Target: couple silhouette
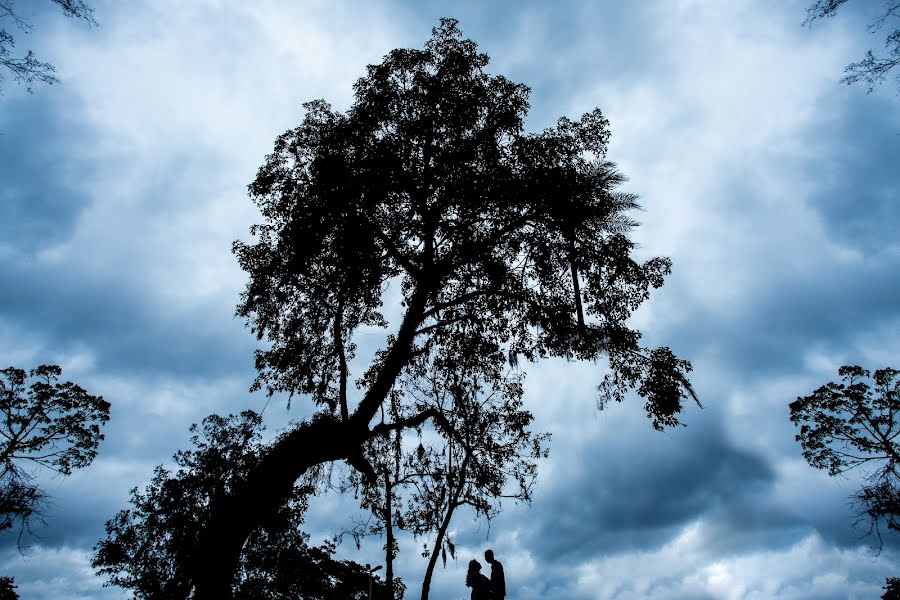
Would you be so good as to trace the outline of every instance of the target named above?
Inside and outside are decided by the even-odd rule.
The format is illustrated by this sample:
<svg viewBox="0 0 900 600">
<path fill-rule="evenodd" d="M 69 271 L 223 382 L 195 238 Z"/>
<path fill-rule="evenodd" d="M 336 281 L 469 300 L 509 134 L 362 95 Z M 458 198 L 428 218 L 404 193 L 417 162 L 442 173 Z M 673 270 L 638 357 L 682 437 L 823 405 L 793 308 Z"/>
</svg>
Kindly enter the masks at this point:
<svg viewBox="0 0 900 600">
<path fill-rule="evenodd" d="M 489 549 L 484 553 L 485 560 L 491 565 L 491 574 L 490 578 L 481 573 L 481 565 L 476 559 L 470 560 L 466 581 L 466 586 L 471 588 L 471 600 L 504 600 L 506 594 L 505 585 L 505 578 L 502 564 L 495 559 L 493 551 Z"/>
</svg>

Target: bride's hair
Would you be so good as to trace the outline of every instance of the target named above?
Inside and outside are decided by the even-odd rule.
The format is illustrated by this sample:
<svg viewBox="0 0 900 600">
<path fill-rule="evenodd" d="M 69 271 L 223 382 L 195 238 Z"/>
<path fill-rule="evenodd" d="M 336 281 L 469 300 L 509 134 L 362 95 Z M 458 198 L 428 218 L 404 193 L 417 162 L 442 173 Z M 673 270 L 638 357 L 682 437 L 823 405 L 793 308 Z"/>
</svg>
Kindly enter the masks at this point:
<svg viewBox="0 0 900 600">
<path fill-rule="evenodd" d="M 481 565 L 477 560 L 474 559 L 469 562 L 468 570 L 466 578 L 466 585 L 469 587 L 473 587 L 476 577 L 476 575 L 480 573 Z"/>
</svg>

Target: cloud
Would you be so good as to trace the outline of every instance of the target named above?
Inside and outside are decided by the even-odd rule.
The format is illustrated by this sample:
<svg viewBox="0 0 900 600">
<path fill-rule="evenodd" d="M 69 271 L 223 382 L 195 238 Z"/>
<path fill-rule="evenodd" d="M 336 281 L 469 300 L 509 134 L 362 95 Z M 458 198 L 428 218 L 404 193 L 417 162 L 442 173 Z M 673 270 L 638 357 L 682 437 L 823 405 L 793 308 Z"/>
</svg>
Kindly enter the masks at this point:
<svg viewBox="0 0 900 600">
<path fill-rule="evenodd" d="M 17 591 L 21 598 L 52 598 L 58 600 L 117 600 L 123 597 L 121 590 L 114 588 L 104 588 L 91 569 L 89 552 L 81 547 L 63 547 L 54 548 L 36 547 L 24 558 L 13 548 L 7 548 L 0 555 L 0 563 L 3 573 L 14 577 Z"/>
<path fill-rule="evenodd" d="M 722 557 L 709 551 L 711 534 L 702 523 L 694 523 L 684 528 L 676 538 L 658 550 L 650 552 L 627 553 L 598 559 L 580 567 L 574 587 L 587 597 L 625 600 L 660 597 L 676 599 L 701 598 L 732 600 L 744 600 L 770 598 L 801 599 L 873 598 L 878 595 L 885 575 L 891 574 L 895 564 L 886 560 L 876 563 L 854 551 L 836 550 L 815 534 L 807 536 L 786 548 L 778 550 L 761 550 L 731 557 Z"/>
<path fill-rule="evenodd" d="M 0 256 L 13 252 L 33 255 L 37 250 L 49 246 L 70 235 L 80 214 L 90 202 L 84 193 L 72 193 L 71 188 L 87 165 L 79 156 L 84 149 L 85 128 L 77 119 L 77 109 L 70 106 L 63 110 L 52 110 L 51 105 L 57 106 L 44 96 L 13 94 L 0 118 L 0 212 Z M 58 106 L 66 107 L 74 99 L 63 90 Z"/>
<path fill-rule="evenodd" d="M 593 398 L 604 367 L 552 361 L 529 367 L 527 395 L 539 429 L 554 432 L 551 457 L 542 468 L 533 506 L 510 505 L 489 528 L 463 513 L 453 522 L 461 558 L 436 574 L 433 599 L 464 597 L 465 562 L 492 545 L 507 568 L 512 596 L 524 598 L 875 598 L 885 575 L 897 572 L 892 546 L 875 562 L 846 502 L 858 481 L 835 481 L 802 462 L 787 415 L 786 403 L 832 377 L 839 363 L 897 364 L 899 316 L 896 175 L 891 168 L 900 143 L 894 98 L 835 85 L 843 66 L 866 49 L 865 19 L 855 14 L 801 30 L 804 3 L 679 1 L 624 7 L 568 1 L 552 8 L 540 3 L 426 3 L 413 11 L 401 3 L 170 2 L 97 3 L 98 30 L 83 29 L 51 13 L 37 15 L 32 47 L 57 65 L 64 84 L 28 95 L 10 88 L 0 100 L 0 277 L 0 360 L 19 366 L 58 361 L 68 377 L 112 401 L 113 418 L 96 464 L 68 479 L 46 481 L 55 503 L 47 529 L 26 562 L 4 546 L 4 572 L 16 575 L 24 598 L 120 597 L 119 590 L 102 590 L 88 568 L 89 548 L 134 486 L 146 483 L 153 467 L 188 445 L 187 427 L 207 415 L 265 406 L 265 398 L 248 396 L 255 342 L 232 312 L 245 280 L 228 249 L 259 218 L 244 192 L 276 135 L 300 121 L 300 102 L 321 97 L 344 109 L 365 66 L 396 46 L 419 47 L 439 16 L 454 16 L 493 58 L 492 70 L 532 85 L 532 130 L 600 106 L 613 123 L 612 152 L 645 204 L 636 235 L 643 254 L 672 256 L 673 276 L 633 320 L 649 344 L 669 346 L 694 362 L 694 381 L 706 409 L 685 408 L 686 427 L 661 434 L 650 429 L 638 398 L 597 413 Z M 307 522 L 315 542 L 348 525 L 352 496 L 315 498 Z M 414 597 L 425 565 L 417 552 L 423 541 L 404 538 L 398 569 Z M 370 540 L 359 550 L 344 543 L 339 555 L 364 562 L 380 561 L 382 540 Z M 266 412 L 273 429 L 293 418 L 275 398 Z"/>
</svg>

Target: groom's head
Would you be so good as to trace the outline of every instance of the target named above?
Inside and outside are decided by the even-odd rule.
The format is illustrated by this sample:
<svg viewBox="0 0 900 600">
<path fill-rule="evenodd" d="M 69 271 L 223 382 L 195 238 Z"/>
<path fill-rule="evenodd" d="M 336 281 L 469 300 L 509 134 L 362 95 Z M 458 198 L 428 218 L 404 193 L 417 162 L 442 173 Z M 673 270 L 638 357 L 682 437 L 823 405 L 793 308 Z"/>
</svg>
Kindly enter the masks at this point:
<svg viewBox="0 0 900 600">
<path fill-rule="evenodd" d="M 485 558 L 489 563 L 493 563 L 494 561 L 494 555 L 493 550 L 489 549 L 487 550 L 486 550 L 484 554 Z"/>
</svg>

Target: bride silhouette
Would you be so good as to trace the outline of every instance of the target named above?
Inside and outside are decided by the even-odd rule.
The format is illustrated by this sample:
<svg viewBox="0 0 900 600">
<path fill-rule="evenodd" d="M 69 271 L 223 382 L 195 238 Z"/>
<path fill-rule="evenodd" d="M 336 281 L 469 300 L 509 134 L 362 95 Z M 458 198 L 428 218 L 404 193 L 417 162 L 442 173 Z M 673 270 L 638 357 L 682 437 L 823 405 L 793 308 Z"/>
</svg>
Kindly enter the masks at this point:
<svg viewBox="0 0 900 600">
<path fill-rule="evenodd" d="M 491 596 L 491 585 L 490 580 L 485 575 L 481 573 L 481 565 L 478 561 L 474 559 L 470 561 L 466 578 L 466 586 L 472 588 L 471 596 L 471 600 L 490 600 Z"/>
</svg>

